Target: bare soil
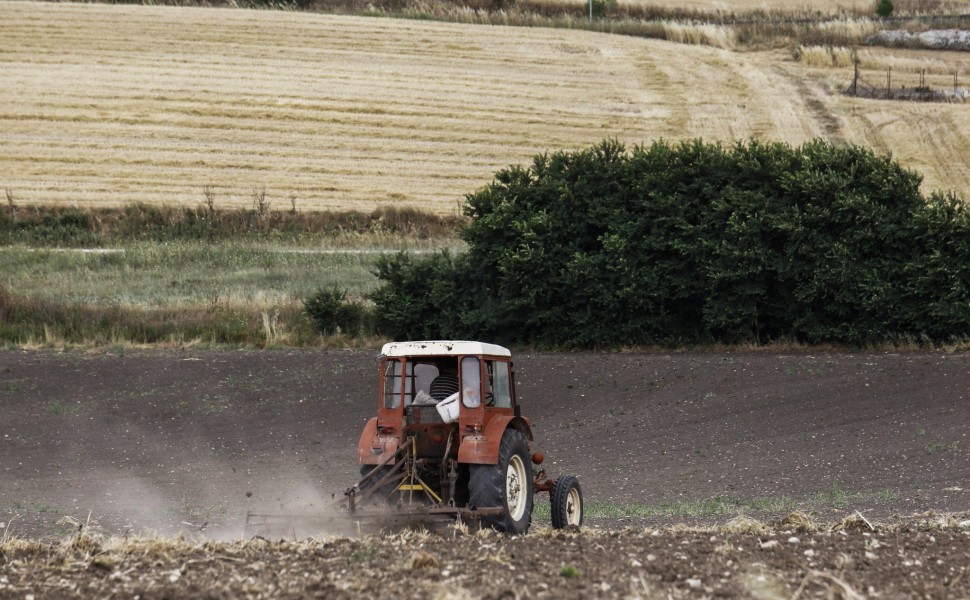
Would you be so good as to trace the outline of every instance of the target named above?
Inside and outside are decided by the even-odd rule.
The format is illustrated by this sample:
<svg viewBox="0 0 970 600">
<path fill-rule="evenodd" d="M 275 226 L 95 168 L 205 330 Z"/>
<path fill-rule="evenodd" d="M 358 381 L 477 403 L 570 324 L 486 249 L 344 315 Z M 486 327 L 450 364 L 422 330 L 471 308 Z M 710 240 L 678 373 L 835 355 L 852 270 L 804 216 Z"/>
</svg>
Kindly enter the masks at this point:
<svg viewBox="0 0 970 600">
<path fill-rule="evenodd" d="M 452 592 L 474 597 L 707 596 L 792 596 L 803 583 L 802 597 L 868 595 L 887 597 L 969 597 L 970 421 L 970 355 L 937 353 L 549 353 L 516 356 L 517 390 L 551 472 L 578 475 L 588 504 L 590 531 L 580 535 L 551 533 L 537 513 L 535 533 L 514 540 L 492 535 L 427 534 L 282 544 L 259 540 L 201 545 L 204 540 L 239 539 L 246 510 L 315 510 L 356 480 L 354 451 L 361 426 L 375 411 L 376 351 L 136 351 L 93 353 L 0 351 L 0 540 L 0 595 L 45 592 L 81 596 L 137 593 L 143 597 L 298 595 L 340 596 L 394 590 L 407 596 Z M 182 534 L 183 540 L 160 554 L 91 548 L 64 548 L 80 521 L 104 535 Z M 799 532 L 787 525 L 746 534 L 722 528 L 740 513 L 770 524 L 797 508 L 819 523 L 833 523 L 858 511 L 877 527 L 838 532 Z"/>
</svg>

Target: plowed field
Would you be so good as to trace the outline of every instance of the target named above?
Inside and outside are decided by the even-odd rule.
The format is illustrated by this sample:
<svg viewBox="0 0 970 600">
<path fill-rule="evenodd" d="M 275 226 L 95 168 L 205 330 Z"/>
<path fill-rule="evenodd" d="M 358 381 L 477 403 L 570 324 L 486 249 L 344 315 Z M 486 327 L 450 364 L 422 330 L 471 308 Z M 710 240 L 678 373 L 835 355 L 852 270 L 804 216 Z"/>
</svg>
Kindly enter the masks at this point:
<svg viewBox="0 0 970 600">
<path fill-rule="evenodd" d="M 968 401 L 970 357 L 962 354 L 908 353 L 521 354 L 515 359 L 519 392 L 551 471 L 576 473 L 585 488 L 589 528 L 585 534 L 552 534 L 541 505 L 531 534 L 517 539 L 447 530 L 440 534 L 411 533 L 347 540 L 320 530 L 310 542 L 238 541 L 245 510 L 313 509 L 355 481 L 354 449 L 360 428 L 374 409 L 374 352 L 190 351 L 94 353 L 0 352 L 0 402 L 3 408 L 0 474 L 0 597 L 82 597 L 138 594 L 142 597 L 355 597 L 388 593 L 410 597 L 793 597 L 908 597 L 966 597 L 970 592 Z M 181 538 L 93 541 L 86 533 L 121 536 L 181 533 Z M 780 521 L 797 509 L 817 525 Z M 828 528 L 858 511 L 876 530 L 856 515 L 842 532 Z M 739 514 L 772 525 L 769 530 L 739 518 Z"/>
</svg>

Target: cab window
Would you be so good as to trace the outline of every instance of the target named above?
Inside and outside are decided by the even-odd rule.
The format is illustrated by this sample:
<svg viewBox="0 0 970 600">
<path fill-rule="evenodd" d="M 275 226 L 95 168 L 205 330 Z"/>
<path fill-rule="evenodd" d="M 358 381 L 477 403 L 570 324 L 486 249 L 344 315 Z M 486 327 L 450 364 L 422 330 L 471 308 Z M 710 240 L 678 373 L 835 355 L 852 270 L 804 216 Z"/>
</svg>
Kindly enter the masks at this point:
<svg viewBox="0 0 970 600">
<path fill-rule="evenodd" d="M 501 361 L 487 361 L 486 398 L 487 405 L 503 408 L 511 408 L 512 404 L 509 363 Z"/>
<path fill-rule="evenodd" d="M 464 357 L 461 362 L 461 382 L 462 400 L 465 406 L 469 408 L 477 408 L 481 403 L 481 378 L 480 363 L 478 357 Z"/>
<path fill-rule="evenodd" d="M 402 372 L 402 361 L 398 360 L 389 360 L 385 362 L 384 371 L 383 400 L 384 407 L 388 409 L 393 409 L 399 407 L 402 397 L 404 378 Z"/>
<path fill-rule="evenodd" d="M 420 363 L 416 364 L 408 362 L 413 365 L 414 396 L 405 403 L 409 404 L 433 404 L 435 401 L 432 397 L 429 392 L 432 383 L 439 375 L 439 369 L 436 365 L 428 363 Z"/>
</svg>

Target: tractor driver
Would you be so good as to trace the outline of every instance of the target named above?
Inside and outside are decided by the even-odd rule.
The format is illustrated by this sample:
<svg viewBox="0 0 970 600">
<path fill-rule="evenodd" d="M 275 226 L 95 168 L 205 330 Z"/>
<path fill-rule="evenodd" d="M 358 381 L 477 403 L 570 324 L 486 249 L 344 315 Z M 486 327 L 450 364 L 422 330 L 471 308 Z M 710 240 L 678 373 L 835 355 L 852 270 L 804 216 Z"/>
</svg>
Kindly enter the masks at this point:
<svg viewBox="0 0 970 600">
<path fill-rule="evenodd" d="M 440 401 L 445 399 L 459 391 L 459 383 L 456 366 L 450 365 L 441 366 L 440 374 L 431 382 L 429 389 L 430 396 L 436 401 Z"/>
</svg>

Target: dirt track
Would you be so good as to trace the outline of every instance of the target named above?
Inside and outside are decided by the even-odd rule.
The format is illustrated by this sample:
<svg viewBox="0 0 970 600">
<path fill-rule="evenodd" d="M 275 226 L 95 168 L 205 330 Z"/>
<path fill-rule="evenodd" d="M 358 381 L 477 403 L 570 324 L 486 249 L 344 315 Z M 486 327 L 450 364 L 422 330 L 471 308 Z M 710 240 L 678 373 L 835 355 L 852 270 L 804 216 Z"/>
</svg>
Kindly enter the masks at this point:
<svg viewBox="0 0 970 600">
<path fill-rule="evenodd" d="M 355 480 L 353 450 L 360 428 L 373 410 L 374 352 L 266 352 L 154 351 L 101 354 L 0 352 L 0 470 L 0 597 L 128 597 L 357 597 L 384 594 L 418 598 L 757 597 L 761 598 L 970 597 L 970 517 L 967 392 L 970 387 L 970 356 L 940 354 L 528 354 L 517 357 L 518 389 L 551 465 L 580 475 L 592 514 L 585 534 L 554 533 L 539 521 L 528 536 L 406 533 L 384 537 L 279 543 L 256 539 L 218 544 L 206 540 L 239 537 L 244 510 L 317 506 Z M 794 507 L 810 513 L 817 524 L 836 522 L 858 510 L 878 525 L 874 532 L 859 518 L 850 532 L 807 531 L 777 521 Z M 181 538 L 101 541 L 81 536 L 65 516 L 86 522 L 90 513 L 93 533 L 181 532 Z M 756 524 L 723 526 L 739 512 L 775 524 L 769 531 Z M 722 526 L 713 530 L 643 529 L 678 524 Z"/>
<path fill-rule="evenodd" d="M 764 352 L 729 354 L 526 354 L 516 357 L 518 389 L 527 414 L 533 416 L 537 445 L 547 453 L 550 471 L 577 473 L 594 516 L 589 523 L 613 526 L 722 522 L 740 512 L 769 520 L 797 507 L 825 522 L 857 510 L 877 520 L 929 510 L 960 511 L 970 509 L 970 356 L 962 354 L 852 354 L 786 355 Z M 187 351 L 100 353 L 0 352 L 0 400 L 2 404 L 0 518 L 21 534 L 42 535 L 66 531 L 56 523 L 64 514 L 85 520 L 90 510 L 107 533 L 148 530 L 171 532 L 206 522 L 235 532 L 246 509 L 318 506 L 355 480 L 354 448 L 362 425 L 375 409 L 375 352 Z"/>
</svg>

